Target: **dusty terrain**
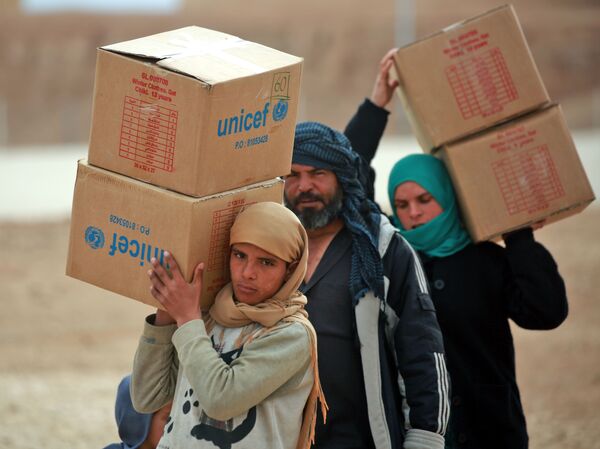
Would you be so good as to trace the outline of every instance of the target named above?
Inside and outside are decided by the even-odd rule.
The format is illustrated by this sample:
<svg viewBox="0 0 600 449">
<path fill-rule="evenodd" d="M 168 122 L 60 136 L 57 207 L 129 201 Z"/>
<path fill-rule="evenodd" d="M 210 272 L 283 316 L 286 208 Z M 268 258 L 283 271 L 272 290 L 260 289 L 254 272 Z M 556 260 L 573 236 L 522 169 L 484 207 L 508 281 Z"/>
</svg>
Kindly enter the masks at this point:
<svg viewBox="0 0 600 449">
<path fill-rule="evenodd" d="M 151 311 L 149 307 L 66 277 L 64 271 L 68 238 L 68 222 L 41 224 L 0 223 L 0 277 L 2 308 L 0 321 L 0 447 L 15 449 L 80 449 L 99 448 L 116 439 L 113 416 L 114 393 L 120 377 L 129 371 L 143 317 Z M 515 331 L 519 379 L 529 424 L 532 449 L 600 449 L 600 326 L 600 303 L 597 292 L 600 288 L 600 248 L 599 237 L 600 207 L 590 207 L 583 213 L 542 229 L 536 235 L 554 254 L 567 283 L 570 301 L 570 316 L 559 329 L 549 332 Z"/>
</svg>

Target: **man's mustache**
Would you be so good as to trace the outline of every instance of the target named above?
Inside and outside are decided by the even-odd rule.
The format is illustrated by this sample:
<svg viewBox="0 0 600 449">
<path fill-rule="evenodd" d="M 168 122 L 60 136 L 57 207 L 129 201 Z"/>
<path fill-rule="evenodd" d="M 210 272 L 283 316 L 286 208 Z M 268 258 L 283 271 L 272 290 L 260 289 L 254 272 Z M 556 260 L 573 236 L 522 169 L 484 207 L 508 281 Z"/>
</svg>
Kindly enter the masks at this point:
<svg viewBox="0 0 600 449">
<path fill-rule="evenodd" d="M 325 202 L 322 196 L 320 195 L 308 192 L 303 192 L 298 195 L 293 201 L 293 205 L 296 206 L 302 201 L 319 201 L 323 203 L 325 203 Z"/>
</svg>

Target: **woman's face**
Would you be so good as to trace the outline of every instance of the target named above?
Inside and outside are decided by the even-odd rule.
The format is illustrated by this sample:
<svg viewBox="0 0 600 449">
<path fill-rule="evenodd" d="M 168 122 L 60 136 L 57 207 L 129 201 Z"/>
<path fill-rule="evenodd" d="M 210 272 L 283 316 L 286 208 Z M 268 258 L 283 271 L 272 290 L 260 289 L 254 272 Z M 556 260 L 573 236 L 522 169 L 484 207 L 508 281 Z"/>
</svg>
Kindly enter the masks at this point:
<svg viewBox="0 0 600 449">
<path fill-rule="evenodd" d="M 411 230 L 430 221 L 442 213 L 443 209 L 433 196 L 426 190 L 417 183 L 411 181 L 407 181 L 397 186 L 394 197 L 394 206 L 400 222 L 405 230 Z"/>
<path fill-rule="evenodd" d="M 283 260 L 271 254 L 252 244 L 246 243 L 236 243 L 231 247 L 230 264 L 231 279 L 234 295 L 237 300 L 245 304 L 254 305 L 272 297 L 281 287 L 286 279 L 288 272 L 288 264 Z"/>
</svg>

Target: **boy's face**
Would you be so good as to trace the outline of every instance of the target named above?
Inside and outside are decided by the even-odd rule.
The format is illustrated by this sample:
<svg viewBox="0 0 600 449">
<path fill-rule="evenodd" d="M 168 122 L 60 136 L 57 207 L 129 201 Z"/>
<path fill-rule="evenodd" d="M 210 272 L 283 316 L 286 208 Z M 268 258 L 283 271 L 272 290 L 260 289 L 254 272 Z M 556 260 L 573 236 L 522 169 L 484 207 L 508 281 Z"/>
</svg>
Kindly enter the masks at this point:
<svg viewBox="0 0 600 449">
<path fill-rule="evenodd" d="M 287 277 L 288 271 L 288 264 L 283 260 L 271 254 L 252 244 L 246 243 L 237 243 L 231 246 L 230 263 L 231 280 L 235 299 L 249 305 L 255 305 L 272 297 L 280 289 Z"/>
</svg>

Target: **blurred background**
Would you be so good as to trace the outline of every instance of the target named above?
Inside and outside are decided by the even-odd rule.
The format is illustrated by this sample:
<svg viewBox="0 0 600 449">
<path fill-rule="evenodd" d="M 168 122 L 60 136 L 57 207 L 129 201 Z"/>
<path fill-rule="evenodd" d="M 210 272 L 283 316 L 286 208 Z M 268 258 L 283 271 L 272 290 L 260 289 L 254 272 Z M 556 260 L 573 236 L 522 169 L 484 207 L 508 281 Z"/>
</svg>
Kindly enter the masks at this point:
<svg viewBox="0 0 600 449">
<path fill-rule="evenodd" d="M 99 448 L 117 439 L 113 415 L 114 394 L 120 377 L 129 371 L 143 317 L 152 311 L 146 306 L 64 276 L 70 209 L 77 160 L 86 156 L 90 124 L 97 47 L 194 24 L 233 34 L 304 58 L 299 120 L 318 120 L 342 129 L 364 97 L 369 95 L 381 56 L 391 47 L 406 44 L 452 24 L 503 4 L 493 0 L 392 0 L 372 2 L 345 0 L 286 2 L 280 1 L 136 0 L 0 0 L 0 249 L 0 305 L 0 448 Z M 546 333 L 515 330 L 519 377 L 530 430 L 532 448 L 600 448 L 600 330 L 600 306 L 596 298 L 600 285 L 600 211 L 596 201 L 582 213 L 545 228 L 535 235 L 554 253 L 569 288 L 572 315 L 560 329 Z M 514 6 L 550 97 L 561 105 L 596 195 L 600 190 L 600 4 L 596 0 L 514 0 Z M 375 161 L 378 171 L 377 195 L 382 205 L 386 177 L 392 163 L 406 152 L 419 151 L 399 102 L 395 100 L 381 151 Z"/>
<path fill-rule="evenodd" d="M 502 3 L 492 0 L 394 0 L 380 1 L 368 6 L 358 0 L 285 2 L 228 0 L 225 6 L 220 2 L 201 0 L 162 0 L 158 1 L 124 0 L 2 0 L 0 36 L 0 145 L 16 150 L 22 146 L 86 142 L 88 136 L 94 75 L 96 47 L 194 24 L 228 33 L 303 57 L 305 61 L 302 90 L 301 120 L 308 118 L 343 127 L 361 99 L 369 93 L 379 58 L 392 46 L 411 42 L 457 21 L 476 15 Z M 570 126 L 574 129 L 586 129 L 600 126 L 600 22 L 600 4 L 594 0 L 515 0 L 514 5 L 534 57 L 551 98 L 562 104 Z M 391 133 L 408 133 L 409 129 L 403 115 L 398 113 Z"/>
<path fill-rule="evenodd" d="M 363 98 L 370 93 L 379 60 L 389 48 L 409 43 L 456 22 L 482 13 L 501 4 L 495 0 L 386 0 L 367 6 L 359 0 L 285 2 L 228 0 L 225 7 L 219 2 L 203 0 L 160 0 L 151 2 L 139 0 L 2 0 L 0 8 L 0 171 L 0 191 L 18 186 L 21 196 L 4 197 L 0 207 L 0 218 L 58 218 L 68 215 L 75 165 L 72 160 L 86 155 L 89 134 L 97 47 L 194 24 L 236 35 L 305 58 L 299 119 L 322 121 L 336 128 L 343 128 Z M 590 131 L 600 129 L 600 2 L 592 0 L 515 0 L 514 5 L 537 65 L 551 98 L 562 105 L 569 125 L 574 133 L 584 162 L 600 168 L 597 139 L 593 150 L 589 150 Z M 386 134 L 386 141 L 394 150 L 419 151 L 398 100 L 391 104 L 393 111 Z M 389 166 L 379 159 L 384 169 L 378 179 L 383 184 Z M 593 176 L 594 186 L 598 192 L 597 176 Z"/>
</svg>

